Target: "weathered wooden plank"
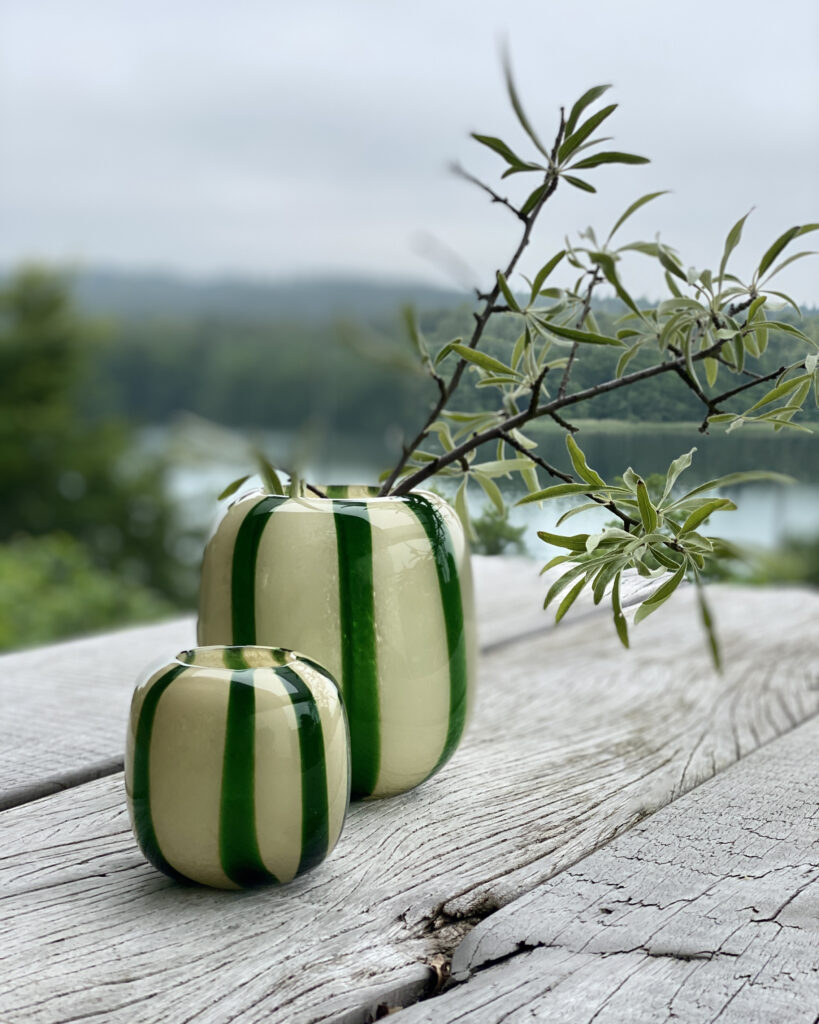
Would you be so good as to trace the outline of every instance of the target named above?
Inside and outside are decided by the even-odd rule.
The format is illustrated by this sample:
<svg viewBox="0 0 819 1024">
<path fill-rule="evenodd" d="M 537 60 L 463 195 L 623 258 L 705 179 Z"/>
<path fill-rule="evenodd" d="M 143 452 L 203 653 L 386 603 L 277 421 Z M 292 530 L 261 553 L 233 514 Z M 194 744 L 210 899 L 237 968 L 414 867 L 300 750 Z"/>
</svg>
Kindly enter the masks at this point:
<svg viewBox="0 0 819 1024">
<path fill-rule="evenodd" d="M 634 651 L 622 651 L 609 623 L 589 617 L 485 655 L 476 719 L 461 749 L 443 772 L 418 790 L 396 799 L 354 806 L 336 852 L 327 863 L 283 890 L 232 894 L 177 887 L 143 863 L 128 832 L 120 776 L 105 779 L 2 813 L 4 836 L 0 858 L 1 1019 L 6 1024 L 42 1024 L 95 1014 L 108 1021 L 267 1021 L 363 1020 L 380 1004 L 403 1004 L 431 990 L 453 947 L 479 919 L 555 874 L 720 769 L 819 711 L 814 642 L 810 637 L 819 611 L 819 594 L 794 590 L 765 592 L 725 588 L 713 595 L 730 667 L 722 679 L 713 673 L 698 633 L 692 594 L 659 611 L 636 630 Z"/>
<path fill-rule="evenodd" d="M 0 656 L 0 696 L 3 712 L 0 727 L 0 810 L 121 769 L 128 704 L 137 673 L 147 664 L 192 646 L 196 630 L 192 616 L 147 627 L 140 627 Z"/>
<path fill-rule="evenodd" d="M 528 1020 L 648 1024 L 667 1019 L 695 1024 L 719 1019 L 724 1024 L 815 1024 L 819 1008 L 819 758 L 819 719 L 815 719 L 762 749 L 478 925 L 455 951 L 452 977 L 468 983 L 396 1016 L 402 1024 L 445 1024 L 449 1021 L 477 1024 Z"/>
<path fill-rule="evenodd" d="M 131 629 L 0 656 L 0 691 L 3 713 L 0 723 L 0 810 L 116 771 L 122 768 L 125 724 L 130 696 L 137 675 L 147 663 L 165 662 L 195 642 L 194 619 L 187 617 L 154 626 Z M 547 583 L 538 575 L 538 563 L 524 558 L 505 559 L 480 557 L 474 559 L 479 634 L 483 646 L 500 643 L 551 626 L 552 619 L 541 607 Z M 629 582 L 629 596 L 645 591 L 645 582 L 636 577 Z"/>
</svg>

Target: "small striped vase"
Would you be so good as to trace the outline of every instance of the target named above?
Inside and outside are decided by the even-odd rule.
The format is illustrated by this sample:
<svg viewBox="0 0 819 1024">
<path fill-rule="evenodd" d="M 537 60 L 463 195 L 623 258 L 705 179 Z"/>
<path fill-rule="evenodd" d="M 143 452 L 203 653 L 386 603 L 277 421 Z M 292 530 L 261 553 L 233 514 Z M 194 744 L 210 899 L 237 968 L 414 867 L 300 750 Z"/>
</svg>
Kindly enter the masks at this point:
<svg viewBox="0 0 819 1024">
<path fill-rule="evenodd" d="M 449 759 L 461 739 L 469 709 L 475 666 L 473 600 L 468 545 L 456 512 L 436 494 L 422 492 L 400 497 L 375 497 L 375 488 L 327 487 L 326 498 L 247 494 L 232 504 L 207 546 L 203 562 L 199 624 L 199 643 L 273 643 L 305 651 L 327 667 L 341 685 L 351 733 L 353 798 L 378 797 L 405 792 L 423 782 Z"/>
<path fill-rule="evenodd" d="M 337 685 L 327 671 L 307 657 L 279 648 L 251 647 L 202 647 L 182 653 L 170 664 L 145 675 L 133 694 L 126 748 L 125 781 L 132 827 L 143 853 L 153 865 L 173 878 L 225 889 L 288 881 L 322 861 L 338 841 L 349 801 L 350 780 L 348 727 Z"/>
</svg>

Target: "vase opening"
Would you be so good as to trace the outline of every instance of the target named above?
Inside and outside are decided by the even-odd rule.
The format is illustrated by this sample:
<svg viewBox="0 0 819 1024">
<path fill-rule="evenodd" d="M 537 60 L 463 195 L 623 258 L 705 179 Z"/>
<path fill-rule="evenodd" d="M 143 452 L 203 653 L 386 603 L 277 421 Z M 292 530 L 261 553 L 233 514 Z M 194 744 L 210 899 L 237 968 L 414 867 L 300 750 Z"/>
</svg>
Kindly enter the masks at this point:
<svg viewBox="0 0 819 1024">
<path fill-rule="evenodd" d="M 298 660 L 298 656 L 292 651 L 280 648 L 250 645 L 223 646 L 215 645 L 203 646 L 180 652 L 176 657 L 177 662 L 186 666 L 211 669 L 218 668 L 236 668 L 240 662 L 242 668 L 265 668 L 281 666 Z"/>
</svg>

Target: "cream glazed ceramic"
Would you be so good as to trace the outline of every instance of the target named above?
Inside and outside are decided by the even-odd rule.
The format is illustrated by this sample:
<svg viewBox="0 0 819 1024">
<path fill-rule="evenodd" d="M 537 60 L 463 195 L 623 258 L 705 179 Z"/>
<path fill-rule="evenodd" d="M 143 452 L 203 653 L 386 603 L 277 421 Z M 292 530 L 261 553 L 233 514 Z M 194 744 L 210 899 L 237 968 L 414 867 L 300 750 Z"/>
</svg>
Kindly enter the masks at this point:
<svg viewBox="0 0 819 1024">
<path fill-rule="evenodd" d="M 453 753 L 465 728 L 475 673 L 474 613 L 468 545 L 457 514 L 442 498 L 427 492 L 398 497 L 378 497 L 368 488 L 328 487 L 325 497 L 289 497 L 257 493 L 243 496 L 231 505 L 205 550 L 200 600 L 199 643 L 268 643 L 297 648 L 320 661 L 340 682 L 351 730 L 353 797 L 389 796 L 415 787 L 443 765 Z"/>
<path fill-rule="evenodd" d="M 125 779 L 131 822 L 140 847 L 152 864 L 172 877 L 221 888 L 239 888 L 257 884 L 285 882 L 320 862 L 333 848 L 340 835 L 349 800 L 349 735 L 337 684 L 320 664 L 290 651 L 248 645 L 244 647 L 203 647 L 181 653 L 173 662 L 145 675 L 133 695 L 126 748 Z"/>
</svg>

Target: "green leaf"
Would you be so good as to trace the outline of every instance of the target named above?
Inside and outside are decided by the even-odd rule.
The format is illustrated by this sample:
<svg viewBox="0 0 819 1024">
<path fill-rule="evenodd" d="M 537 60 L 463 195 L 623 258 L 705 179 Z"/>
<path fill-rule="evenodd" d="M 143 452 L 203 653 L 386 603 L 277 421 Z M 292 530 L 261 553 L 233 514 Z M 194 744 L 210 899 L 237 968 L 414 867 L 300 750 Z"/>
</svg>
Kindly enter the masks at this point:
<svg viewBox="0 0 819 1024">
<path fill-rule="evenodd" d="M 596 487 L 605 487 L 606 483 L 602 477 L 595 471 L 589 467 L 585 455 L 576 442 L 571 434 L 567 434 L 566 439 L 566 446 L 571 460 L 575 470 L 580 477 L 588 483 Z"/>
<path fill-rule="evenodd" d="M 402 315 L 407 332 L 418 354 L 423 362 L 429 365 L 430 361 L 430 354 L 424 339 L 419 328 L 415 311 L 411 306 L 407 305 L 402 308 Z"/>
<path fill-rule="evenodd" d="M 817 251 L 811 250 L 800 252 L 792 255 L 784 260 L 771 270 L 764 281 L 768 281 L 774 276 L 791 264 L 801 259 L 818 254 Z"/>
<path fill-rule="evenodd" d="M 539 186 L 531 192 L 520 208 L 520 212 L 523 216 L 527 216 L 533 211 L 547 191 L 549 186 L 544 184 Z"/>
<path fill-rule="evenodd" d="M 483 145 L 489 148 L 501 156 L 511 165 L 522 170 L 525 169 L 538 169 L 537 165 L 533 165 L 523 160 L 505 143 L 501 140 L 495 137 L 482 135 L 475 133 L 471 133 L 471 137 Z"/>
<path fill-rule="evenodd" d="M 744 224 L 751 211 L 749 211 L 735 223 L 727 235 L 718 275 L 720 289 L 729 257 L 740 241 Z"/>
<path fill-rule="evenodd" d="M 683 454 L 670 463 L 666 476 L 666 480 L 663 494 L 661 500 L 661 504 L 671 495 L 674 485 L 681 474 L 691 466 L 693 455 L 697 450 L 697 447 L 692 447 L 688 452 Z"/>
<path fill-rule="evenodd" d="M 767 320 L 766 325 L 769 330 L 779 331 L 794 336 L 816 348 L 819 347 L 814 340 L 792 325 L 781 321 Z"/>
<path fill-rule="evenodd" d="M 569 536 L 565 536 L 551 533 L 546 531 L 538 531 L 538 537 L 542 540 L 551 545 L 564 548 L 578 552 L 585 552 L 586 548 L 587 534 L 581 534 Z"/>
<path fill-rule="evenodd" d="M 694 530 L 713 513 L 719 511 L 727 511 L 736 510 L 736 505 L 728 499 L 712 499 L 690 514 L 683 524 L 679 532 L 680 537 Z"/>
<path fill-rule="evenodd" d="M 555 620 L 556 623 L 560 622 L 577 598 L 585 586 L 587 582 L 586 578 L 581 578 L 572 588 L 560 604 L 556 613 Z"/>
<path fill-rule="evenodd" d="M 261 452 L 257 451 L 254 454 L 259 467 L 259 473 L 263 481 L 268 493 L 273 494 L 284 495 L 288 493 L 281 481 L 276 471 L 272 465 Z"/>
<path fill-rule="evenodd" d="M 605 590 L 608 585 L 616 574 L 622 569 L 624 563 L 622 559 L 617 559 L 602 565 L 593 580 L 593 600 L 595 605 L 599 605 L 602 599 L 605 595 Z"/>
<path fill-rule="evenodd" d="M 633 299 L 623 287 L 620 282 L 616 270 L 615 262 L 611 254 L 603 252 L 593 252 L 589 254 L 592 261 L 602 268 L 606 280 L 614 287 L 619 298 L 638 316 L 642 319 L 643 315 Z"/>
<path fill-rule="evenodd" d="M 635 212 L 643 206 L 662 195 L 668 194 L 668 190 L 649 193 L 641 197 L 631 204 L 618 219 L 615 223 L 608 236 L 607 244 L 616 232 L 628 218 L 632 216 Z M 656 247 L 648 246 L 652 250 L 651 254 L 656 253 Z"/>
<path fill-rule="evenodd" d="M 541 576 L 551 569 L 561 564 L 564 564 L 573 560 L 574 555 L 557 555 L 542 567 L 539 573 Z"/>
<path fill-rule="evenodd" d="M 473 467 L 472 474 L 484 491 L 487 496 L 501 515 L 505 512 L 505 504 L 500 489 L 493 479 Z"/>
<path fill-rule="evenodd" d="M 539 270 L 532 283 L 531 290 L 531 300 L 533 301 L 540 291 L 545 281 L 564 258 L 566 254 L 565 249 L 557 253 Z"/>
<path fill-rule="evenodd" d="M 615 103 L 602 109 L 587 119 L 584 123 L 565 138 L 558 151 L 558 161 L 561 165 L 598 126 L 618 108 Z"/>
<path fill-rule="evenodd" d="M 678 507 L 692 497 L 709 490 L 724 487 L 729 487 L 756 481 L 766 481 L 787 484 L 794 483 L 794 478 L 783 474 L 766 471 L 748 471 L 729 474 L 713 479 L 694 488 L 668 507 Z"/>
<path fill-rule="evenodd" d="M 760 276 L 769 268 L 777 257 L 786 247 L 790 242 L 804 234 L 819 230 L 819 223 L 813 223 L 802 226 L 794 226 L 785 232 L 770 246 L 761 259 L 758 270 L 757 275 Z"/>
<path fill-rule="evenodd" d="M 604 164 L 618 163 L 621 164 L 646 164 L 651 161 L 647 158 L 633 154 L 611 151 L 606 152 L 601 152 L 585 158 L 570 166 L 571 170 L 592 168 Z"/>
<path fill-rule="evenodd" d="M 591 501 L 572 508 L 563 513 L 556 522 L 555 526 L 559 526 L 568 519 L 578 514 L 591 509 L 595 509 L 599 510 L 603 507 L 597 502 Z"/>
<path fill-rule="evenodd" d="M 589 193 L 596 193 L 596 188 L 589 183 L 572 175 L 564 174 L 561 176 L 566 182 L 579 189 Z"/>
<path fill-rule="evenodd" d="M 772 389 L 745 412 L 748 414 L 772 402 L 774 402 L 798 388 L 803 382 L 810 382 L 810 374 L 803 374 L 796 377 L 783 381 Z"/>
<path fill-rule="evenodd" d="M 442 362 L 444 358 L 452 352 L 455 345 L 461 344 L 462 338 L 458 338 L 453 341 L 444 345 L 437 355 L 434 361 L 434 365 L 437 366 Z"/>
<path fill-rule="evenodd" d="M 612 605 L 614 622 L 617 633 L 623 646 L 629 648 L 628 628 L 626 620 L 621 608 L 620 593 L 620 586 L 621 574 L 619 571 L 614 578 L 612 593 Z"/>
<path fill-rule="evenodd" d="M 507 476 L 512 472 L 522 472 L 532 466 L 532 463 L 525 457 L 501 459 L 473 465 L 472 470 L 479 471 L 485 475 L 490 477 Z"/>
<path fill-rule="evenodd" d="M 576 101 L 571 110 L 565 126 L 566 136 L 571 135 L 574 131 L 580 116 L 587 107 L 598 99 L 612 86 L 605 84 L 591 88 L 586 92 Z"/>
<path fill-rule="evenodd" d="M 706 379 L 709 387 L 713 387 L 718 377 L 719 365 L 716 359 L 709 357 L 704 360 L 704 364 L 706 375 Z"/>
<path fill-rule="evenodd" d="M 665 270 L 670 274 L 675 276 L 688 283 L 686 275 L 673 253 L 669 250 L 667 246 L 658 245 L 658 259 Z"/>
<path fill-rule="evenodd" d="M 470 519 L 467 498 L 468 477 L 464 476 L 462 483 L 459 486 L 454 499 L 454 507 L 469 538 L 472 542 L 476 539 L 476 535 Z"/>
<path fill-rule="evenodd" d="M 608 336 L 579 330 L 561 325 L 549 323 L 548 330 L 554 334 L 569 340 L 598 345 L 609 345 L 622 348 L 626 345 L 622 340 Z"/>
<path fill-rule="evenodd" d="M 707 635 L 710 650 L 715 668 L 718 672 L 722 672 L 722 664 L 721 653 L 711 613 L 705 597 L 704 589 L 699 574 L 695 570 L 695 576 L 698 604 L 702 623 Z"/>
<path fill-rule="evenodd" d="M 228 484 L 218 496 L 218 500 L 220 501 L 232 495 L 250 478 L 251 474 L 249 474 L 239 478 Z"/>
<path fill-rule="evenodd" d="M 578 565 L 574 560 L 574 556 L 564 556 L 570 563 L 574 562 L 568 569 L 551 584 L 543 603 L 544 609 L 548 608 L 552 601 L 580 576 L 586 576 L 591 571 L 587 562 Z M 541 575 L 546 571 L 545 566 L 541 573 Z"/>
<path fill-rule="evenodd" d="M 635 624 L 639 623 L 658 608 L 672 595 L 684 578 L 687 567 L 685 561 L 670 578 L 664 583 L 648 598 L 641 604 L 635 615 Z"/>
<path fill-rule="evenodd" d="M 496 373 L 507 374 L 515 378 L 514 370 L 510 367 L 491 356 L 476 349 L 469 348 L 468 346 L 460 343 L 450 343 L 451 351 L 455 352 L 464 360 L 478 366 L 483 369 Z"/>
<path fill-rule="evenodd" d="M 766 294 L 777 297 L 792 307 L 797 315 L 801 317 L 801 310 L 793 298 L 787 294 L 780 291 L 773 290 L 766 287 Z"/>
<path fill-rule="evenodd" d="M 504 275 L 501 271 L 497 271 L 496 274 L 498 285 L 506 300 L 510 308 L 516 312 L 520 312 L 520 307 L 512 291 L 509 287 L 506 279 Z"/>
<path fill-rule="evenodd" d="M 647 532 L 652 532 L 656 529 L 658 522 L 658 517 L 657 512 L 649 497 L 647 488 L 644 481 L 640 479 L 637 484 L 637 497 L 640 515 L 643 525 Z"/>
<path fill-rule="evenodd" d="M 625 371 L 629 363 L 637 354 L 644 342 L 642 340 L 635 343 L 624 352 L 620 357 L 617 364 L 615 374 L 617 378 L 621 377 Z"/>
<path fill-rule="evenodd" d="M 552 486 L 525 496 L 517 501 L 516 505 L 520 506 L 525 504 L 547 500 L 568 495 L 584 494 L 588 492 L 589 488 L 587 484 L 569 483 L 565 483 Z"/>
<path fill-rule="evenodd" d="M 502 56 L 504 72 L 508 94 L 512 105 L 519 122 L 538 150 L 551 162 L 550 154 L 541 141 L 531 125 L 524 111 L 518 95 L 512 72 L 510 59 L 508 53 L 504 52 Z"/>
</svg>

